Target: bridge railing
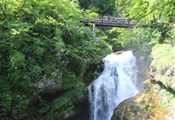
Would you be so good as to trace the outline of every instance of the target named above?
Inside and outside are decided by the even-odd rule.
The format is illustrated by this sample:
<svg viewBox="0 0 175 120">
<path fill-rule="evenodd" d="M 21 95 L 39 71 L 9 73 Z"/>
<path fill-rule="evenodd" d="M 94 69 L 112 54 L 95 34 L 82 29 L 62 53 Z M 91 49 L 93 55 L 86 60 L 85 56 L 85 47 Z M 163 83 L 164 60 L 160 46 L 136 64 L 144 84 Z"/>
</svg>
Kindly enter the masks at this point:
<svg viewBox="0 0 175 120">
<path fill-rule="evenodd" d="M 130 24 L 130 20 L 128 18 L 116 17 L 112 17 L 104 16 L 100 18 L 83 18 L 84 23 L 85 22 L 100 23 L 105 23 L 120 24 Z"/>
</svg>

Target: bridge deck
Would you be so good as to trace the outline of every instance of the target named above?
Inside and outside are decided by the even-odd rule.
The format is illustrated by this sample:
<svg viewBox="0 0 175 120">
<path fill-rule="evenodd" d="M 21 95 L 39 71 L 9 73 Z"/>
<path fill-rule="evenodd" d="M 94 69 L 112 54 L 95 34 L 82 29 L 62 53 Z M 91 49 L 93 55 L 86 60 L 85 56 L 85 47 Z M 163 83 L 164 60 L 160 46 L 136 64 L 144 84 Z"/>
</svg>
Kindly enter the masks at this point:
<svg viewBox="0 0 175 120">
<path fill-rule="evenodd" d="M 99 27 L 97 26 L 110 27 L 117 27 L 124 28 L 139 27 L 156 27 L 156 25 L 152 25 L 142 24 L 126 23 L 127 22 L 122 23 L 121 21 L 121 23 L 115 22 L 111 21 L 113 22 L 109 21 L 105 21 L 105 23 L 103 20 L 103 23 L 101 19 L 84 19 L 80 22 L 82 22 L 87 25 L 95 24 L 95 26 Z"/>
</svg>

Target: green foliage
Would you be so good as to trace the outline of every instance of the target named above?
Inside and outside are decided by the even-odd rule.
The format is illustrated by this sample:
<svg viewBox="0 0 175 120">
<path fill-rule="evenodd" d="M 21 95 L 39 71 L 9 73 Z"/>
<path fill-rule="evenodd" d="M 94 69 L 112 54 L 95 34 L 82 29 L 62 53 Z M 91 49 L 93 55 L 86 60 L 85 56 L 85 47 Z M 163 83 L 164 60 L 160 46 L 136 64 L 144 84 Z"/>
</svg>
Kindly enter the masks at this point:
<svg viewBox="0 0 175 120">
<path fill-rule="evenodd" d="M 63 88 L 69 91 L 62 95 L 58 96 L 54 102 L 49 103 L 52 107 L 44 103 L 41 114 L 53 108 L 53 111 L 69 111 L 72 107 L 74 102 L 80 100 L 84 96 L 86 89 L 83 82 L 82 77 L 88 65 L 102 58 L 105 54 L 102 49 L 109 49 L 107 48 L 102 48 L 100 43 L 95 42 L 92 37 L 91 29 L 84 26 L 80 21 L 82 18 L 82 11 L 79 7 L 77 1 L 63 0 L 41 0 L 43 1 L 31 0 L 26 1 L 20 0 L 4 0 L 0 2 L 0 72 L 0 102 L 0 108 L 7 110 L 15 109 L 20 110 L 25 109 L 27 106 L 29 98 L 36 92 L 33 86 L 45 73 L 48 78 L 54 79 L 63 84 Z M 62 117 L 67 113 L 63 113 Z"/>
<path fill-rule="evenodd" d="M 157 84 L 157 85 L 154 86 L 155 90 L 156 89 L 160 91 L 157 91 L 157 94 L 160 98 L 159 102 L 162 108 L 163 107 L 164 109 L 171 108 L 175 99 L 173 94 L 171 92 L 166 89 L 161 89 L 161 86 Z"/>
<path fill-rule="evenodd" d="M 166 86 L 168 88 L 171 84 L 171 77 L 164 75 L 155 75 L 155 79 L 161 81 L 159 82 L 163 82 L 161 83 Z"/>
<path fill-rule="evenodd" d="M 168 42 L 166 43 L 173 43 L 175 38 L 175 32 L 174 4 L 174 0 L 150 0 L 152 1 L 144 0 L 124 0 L 104 0 L 100 1 L 88 0 L 79 1 L 79 4 L 87 10 L 81 10 L 77 1 L 63 0 L 44 0 L 40 1 L 34 0 L 1 0 L 0 3 L 0 81 L 0 108 L 7 110 L 17 109 L 18 110 L 23 110 L 27 107 L 28 101 L 36 92 L 33 86 L 44 74 L 62 84 L 66 92 L 62 94 L 52 101 L 42 101 L 41 110 L 40 108 L 38 117 L 43 115 L 49 119 L 55 117 L 65 119 L 68 114 L 72 112 L 77 101 L 81 100 L 83 98 L 87 91 L 82 79 L 84 73 L 89 65 L 98 61 L 107 54 L 111 52 L 111 48 L 115 51 L 121 50 L 122 48 L 127 47 L 132 48 L 133 51 L 137 51 L 143 55 L 139 57 L 140 62 L 145 60 L 153 44 Z M 91 28 L 83 26 L 83 24 L 79 22 L 85 16 L 89 18 L 101 15 L 111 15 L 113 14 L 128 17 L 134 22 L 160 25 L 160 27 L 150 28 L 144 29 L 140 28 L 124 29 L 96 29 L 100 39 L 98 42 L 93 41 Z M 166 59 L 170 60 L 173 55 L 173 50 L 168 47 L 162 48 L 161 56 L 166 56 Z M 167 60 L 156 58 L 158 62 L 156 62 L 157 67 L 162 69 L 168 65 Z M 164 52 L 168 50 L 171 54 Z M 157 54 L 157 50 L 153 53 Z M 167 82 L 167 78 L 165 78 L 165 82 Z"/>
<path fill-rule="evenodd" d="M 94 9 L 94 6 L 96 8 L 98 13 L 101 15 L 112 15 L 114 11 L 115 1 L 116 0 L 78 0 L 80 4 L 81 7 L 85 9 Z"/>
<path fill-rule="evenodd" d="M 168 44 L 159 44 L 155 46 L 154 46 L 152 50 L 152 54 L 151 55 L 153 60 L 152 61 L 151 65 L 153 68 L 155 73 L 154 77 L 155 81 L 160 82 L 167 88 L 172 88 L 170 89 L 174 90 L 174 86 L 173 71 L 172 66 L 173 68 L 175 53 L 174 55 L 175 49 L 173 46 L 172 46 Z"/>
<path fill-rule="evenodd" d="M 8 82 L 5 81 L 5 77 L 1 76 L 0 79 L 0 86 L 1 84 L 0 89 L 1 90 L 0 97 L 0 101 L 4 101 L 2 102 L 0 102 L 0 104 L 1 108 L 5 108 L 10 109 L 11 99 L 12 101 L 12 95 L 10 90 L 10 86 L 9 86 Z"/>
<path fill-rule="evenodd" d="M 85 92 L 87 92 L 87 90 L 82 80 L 78 77 L 72 73 L 68 71 L 66 71 L 63 76 L 63 80 L 64 82 L 63 84 L 64 88 L 69 89 L 69 91 L 58 97 L 51 102 L 43 102 L 41 109 L 39 111 L 40 114 L 44 116 L 44 118 L 50 119 L 51 118 L 58 119 L 63 118 L 61 119 L 65 119 L 71 114 L 72 114 L 76 104 L 80 101 L 85 97 Z"/>
<path fill-rule="evenodd" d="M 174 37 L 174 33 L 171 31 L 174 31 L 174 26 L 173 28 L 175 21 L 174 14 L 174 4 L 175 2 L 172 0 L 132 0 L 133 1 L 128 0 L 122 1 L 124 0 L 116 0 L 116 9 L 121 12 L 119 13 L 123 16 L 125 16 L 131 19 L 131 22 L 135 22 L 139 24 L 150 24 L 154 26 L 159 26 L 151 28 L 156 31 L 153 32 L 158 35 L 159 39 L 158 38 L 157 42 L 162 43 L 166 42 L 171 43 L 175 42 Z"/>
<path fill-rule="evenodd" d="M 156 68 L 156 69 L 160 70 L 164 70 L 171 66 L 173 62 L 174 56 L 174 52 L 175 50 L 171 45 L 167 44 L 159 44 L 155 46 L 154 46 L 152 50 L 152 56 L 154 59 L 152 62 L 152 64 L 154 64 Z"/>
</svg>

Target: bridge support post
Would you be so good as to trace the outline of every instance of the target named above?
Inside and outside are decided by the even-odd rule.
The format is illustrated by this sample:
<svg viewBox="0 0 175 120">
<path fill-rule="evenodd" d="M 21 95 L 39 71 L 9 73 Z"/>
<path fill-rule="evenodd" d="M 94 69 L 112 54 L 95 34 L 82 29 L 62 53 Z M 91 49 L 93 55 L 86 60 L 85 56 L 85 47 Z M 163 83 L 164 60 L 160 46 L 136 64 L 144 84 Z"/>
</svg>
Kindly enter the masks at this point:
<svg viewBox="0 0 175 120">
<path fill-rule="evenodd" d="M 96 26 L 97 25 L 93 24 L 93 39 L 96 40 Z"/>
</svg>

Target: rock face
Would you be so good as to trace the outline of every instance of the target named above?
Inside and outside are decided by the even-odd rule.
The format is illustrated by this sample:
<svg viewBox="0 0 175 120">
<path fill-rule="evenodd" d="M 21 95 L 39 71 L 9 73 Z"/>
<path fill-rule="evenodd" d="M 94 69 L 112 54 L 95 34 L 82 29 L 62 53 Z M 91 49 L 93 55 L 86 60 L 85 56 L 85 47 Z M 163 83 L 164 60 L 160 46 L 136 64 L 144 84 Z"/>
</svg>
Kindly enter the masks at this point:
<svg viewBox="0 0 175 120">
<path fill-rule="evenodd" d="M 33 104 L 33 101 L 35 104 L 35 99 L 33 99 L 37 97 L 35 96 L 38 96 L 45 100 L 49 101 L 50 100 L 54 99 L 58 95 L 65 92 L 66 91 L 68 91 L 62 87 L 61 83 L 58 82 L 58 81 L 51 79 L 45 77 L 47 76 L 43 76 L 43 78 L 41 79 L 33 85 L 35 88 L 37 92 L 37 95 L 32 97 L 31 102 L 30 100 L 30 104 Z"/>
<path fill-rule="evenodd" d="M 89 120 L 89 115 L 90 117 L 89 112 L 89 104 L 88 97 L 86 97 L 82 100 L 84 101 L 81 101 L 77 104 L 74 114 L 65 120 Z"/>
<path fill-rule="evenodd" d="M 156 92 L 153 89 L 147 88 L 148 89 L 140 93 L 134 97 L 127 100 L 123 102 L 116 108 L 112 118 L 112 120 L 155 120 L 165 120 L 165 118 L 163 117 L 161 118 L 160 116 L 164 116 L 167 112 L 165 109 L 161 108 L 158 102 L 157 103 L 157 99 L 160 99 L 156 96 Z M 149 86 L 150 88 L 150 85 Z M 157 114 L 158 113 L 160 114 Z"/>
<path fill-rule="evenodd" d="M 52 79 L 47 79 L 45 75 L 43 78 L 36 83 L 35 82 L 34 86 L 38 91 L 42 91 L 52 89 L 61 89 L 62 85 L 61 87 L 61 84 Z"/>
<path fill-rule="evenodd" d="M 172 89 L 174 92 L 175 90 L 175 47 L 172 46 L 168 44 L 160 44 L 162 45 L 157 45 L 153 47 L 151 57 L 152 55 L 152 62 L 150 66 L 150 79 L 154 82 L 158 82 L 162 83 L 165 87 Z"/>
<path fill-rule="evenodd" d="M 152 85 L 150 82 L 145 85 L 146 87 L 146 89 L 145 90 L 134 97 L 127 100 L 121 103 L 115 110 L 113 115 L 112 120 L 174 120 L 175 118 L 175 114 L 173 111 L 175 110 L 175 106 L 174 108 L 175 102 L 174 95 L 171 94 L 164 89 L 159 85 L 157 84 Z"/>
<path fill-rule="evenodd" d="M 33 85 L 35 87 L 36 91 L 37 91 L 35 95 L 32 96 L 29 100 L 27 108 L 21 111 L 17 110 L 13 110 L 12 115 L 13 119 L 17 119 L 16 120 L 20 119 L 24 119 L 28 120 L 35 119 L 33 118 L 37 113 L 37 112 L 41 105 L 43 100 L 48 101 L 48 102 L 53 100 L 61 94 L 65 93 L 67 90 L 62 87 L 61 83 L 59 83 L 55 80 L 47 78 L 45 77 L 47 76 L 43 76 L 43 78 L 41 79 Z"/>
<path fill-rule="evenodd" d="M 45 80 L 40 80 L 40 81 L 34 84 L 34 86 L 38 89 L 44 90 L 45 89 L 53 89 L 57 88 L 57 87 L 56 83 L 52 80 L 48 80 L 44 79 Z"/>
<path fill-rule="evenodd" d="M 115 110 L 113 115 L 112 120 L 175 120 L 175 113 L 172 111 L 175 111 L 175 46 L 171 46 L 170 44 L 160 44 L 153 47 L 151 56 L 152 58 L 152 62 L 150 66 L 150 73 L 149 71 L 150 76 L 150 80 L 145 81 L 145 87 L 142 93 L 139 94 L 133 98 L 127 100 L 121 103 Z"/>
<path fill-rule="evenodd" d="M 104 64 L 103 61 L 100 61 L 100 62 L 93 64 L 89 65 L 89 66 L 84 74 L 83 79 L 85 84 L 88 85 L 96 78 L 100 75 L 104 68 Z"/>
</svg>

